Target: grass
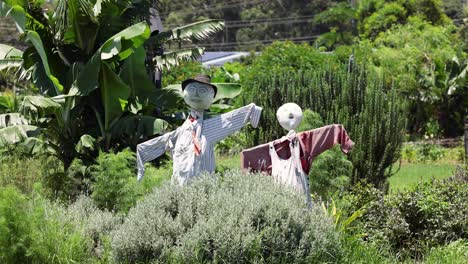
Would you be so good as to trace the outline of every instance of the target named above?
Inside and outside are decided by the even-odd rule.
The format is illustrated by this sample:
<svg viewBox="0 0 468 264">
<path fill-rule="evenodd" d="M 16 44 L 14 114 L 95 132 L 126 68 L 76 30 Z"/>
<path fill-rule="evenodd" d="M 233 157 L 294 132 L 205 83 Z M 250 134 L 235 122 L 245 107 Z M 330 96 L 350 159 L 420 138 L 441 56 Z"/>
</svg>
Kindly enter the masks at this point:
<svg viewBox="0 0 468 264">
<path fill-rule="evenodd" d="M 425 163 L 415 163 L 413 164 L 409 163 L 407 164 L 403 164 L 398 172 L 394 175 L 388 179 L 390 187 L 390 192 L 401 191 L 410 189 L 416 185 L 420 182 L 428 181 L 434 178 L 437 179 L 441 179 L 446 178 L 452 175 L 455 171 L 456 166 L 452 164 L 434 163 L 429 164 Z"/>
</svg>

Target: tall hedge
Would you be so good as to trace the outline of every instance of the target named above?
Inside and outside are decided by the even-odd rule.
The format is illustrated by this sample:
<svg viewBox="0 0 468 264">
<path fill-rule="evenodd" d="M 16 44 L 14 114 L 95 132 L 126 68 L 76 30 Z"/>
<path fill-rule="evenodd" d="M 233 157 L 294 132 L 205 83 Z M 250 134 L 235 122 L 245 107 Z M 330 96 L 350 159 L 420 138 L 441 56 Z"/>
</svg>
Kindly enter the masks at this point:
<svg viewBox="0 0 468 264">
<path fill-rule="evenodd" d="M 319 113 L 326 124 L 339 123 L 344 125 L 352 139 L 356 144 L 349 157 L 354 167 L 352 181 L 356 182 L 363 178 L 379 187 L 384 187 L 386 177 L 391 174 L 389 169 L 399 156 L 404 130 L 405 118 L 402 114 L 399 99 L 390 87 L 385 87 L 383 79 L 371 72 L 364 66 L 352 61 L 347 64 L 338 63 L 331 55 L 327 60 L 322 59 L 323 65 L 312 68 L 307 67 L 292 69 L 289 65 L 288 70 L 264 71 L 258 71 L 255 64 L 250 69 L 242 86 L 250 88 L 243 91 L 243 103 L 254 102 L 264 108 L 258 129 L 249 131 L 249 145 L 253 146 L 279 138 L 286 133 L 279 125 L 276 118 L 276 110 L 283 104 L 287 102 L 294 102 L 301 106 L 303 110 L 308 109 Z"/>
</svg>

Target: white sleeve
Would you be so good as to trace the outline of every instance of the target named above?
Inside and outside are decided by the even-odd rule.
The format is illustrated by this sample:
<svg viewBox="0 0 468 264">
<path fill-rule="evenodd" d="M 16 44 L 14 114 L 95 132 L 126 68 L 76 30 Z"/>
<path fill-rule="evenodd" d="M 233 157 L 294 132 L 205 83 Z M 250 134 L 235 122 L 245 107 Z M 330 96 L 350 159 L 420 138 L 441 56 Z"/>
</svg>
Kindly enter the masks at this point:
<svg viewBox="0 0 468 264">
<path fill-rule="evenodd" d="M 205 134 L 210 142 L 216 142 L 230 135 L 244 127 L 249 121 L 253 127 L 257 127 L 260 117 L 262 111 L 261 107 L 257 106 L 253 103 L 248 105 L 220 115 L 212 118 L 208 119 L 206 124 L 203 128 Z"/>
<path fill-rule="evenodd" d="M 137 178 L 139 181 L 143 178 L 145 169 L 144 166 L 145 163 L 154 159 L 155 159 L 165 153 L 173 139 L 174 134 L 175 136 L 175 131 L 165 134 L 137 145 L 137 165 L 138 171 Z"/>
</svg>

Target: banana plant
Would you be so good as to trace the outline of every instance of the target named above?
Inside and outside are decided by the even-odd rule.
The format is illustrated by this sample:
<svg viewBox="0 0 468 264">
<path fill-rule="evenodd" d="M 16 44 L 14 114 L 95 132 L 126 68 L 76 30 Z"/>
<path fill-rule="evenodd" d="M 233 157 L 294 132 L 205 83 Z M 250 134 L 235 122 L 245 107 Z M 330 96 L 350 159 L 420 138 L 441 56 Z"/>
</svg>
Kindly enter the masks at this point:
<svg viewBox="0 0 468 264">
<path fill-rule="evenodd" d="M 39 95 L 25 97 L 21 105 L 21 113 L 28 121 L 28 125 L 38 127 L 41 135 L 35 139 L 29 138 L 29 133 L 22 133 L 15 142 L 27 139 L 32 149 L 38 149 L 41 142 L 52 147 L 42 148 L 52 150 L 63 160 L 66 169 L 74 158 L 87 151 L 93 151 L 98 148 L 107 151 L 116 145 L 135 146 L 138 142 L 156 134 L 164 132 L 170 125 L 162 119 L 180 98 L 174 97 L 174 91 L 167 89 L 156 89 L 148 76 L 149 72 L 165 65 L 173 65 L 183 60 L 198 58 L 203 51 L 193 46 L 192 53 L 181 50 L 166 54 L 159 60 L 155 56 L 148 65 L 146 47 L 160 47 L 174 43 L 191 42 L 201 40 L 220 30 L 223 25 L 221 21 L 208 21 L 200 22 L 152 35 L 148 26 L 144 21 L 151 0 L 125 1 L 59 0 L 53 13 L 46 13 L 41 7 L 41 1 L 0 0 L 0 14 L 12 17 L 28 47 L 23 51 L 4 45 L 0 45 L 0 71 L 15 71 L 25 78 L 29 78 L 40 91 Z M 14 129 L 12 124 L 8 129 L 19 133 L 24 130 Z M 158 117 L 152 116 L 158 111 Z"/>
</svg>

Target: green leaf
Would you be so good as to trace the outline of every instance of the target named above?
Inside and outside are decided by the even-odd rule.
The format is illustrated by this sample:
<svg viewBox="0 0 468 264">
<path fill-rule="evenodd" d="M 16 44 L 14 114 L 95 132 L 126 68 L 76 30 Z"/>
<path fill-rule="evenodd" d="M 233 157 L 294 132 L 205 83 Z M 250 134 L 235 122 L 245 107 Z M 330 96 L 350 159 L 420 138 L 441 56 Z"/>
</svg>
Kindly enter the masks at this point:
<svg viewBox="0 0 468 264">
<path fill-rule="evenodd" d="M 49 146 L 48 142 L 46 142 L 40 139 L 33 137 L 28 137 L 23 143 L 18 146 L 20 147 L 22 152 L 27 153 L 31 155 L 41 154 L 46 153 L 50 155 L 51 154 L 56 154 L 56 152 L 53 148 Z"/>
<path fill-rule="evenodd" d="M 81 71 L 79 72 L 78 76 L 73 83 L 68 94 L 74 96 L 86 96 L 98 87 L 98 78 L 101 67 L 101 61 L 99 52 L 98 50 L 85 65 Z"/>
<path fill-rule="evenodd" d="M 119 77 L 110 67 L 107 63 L 103 63 L 100 75 L 99 82 L 100 87 L 102 104 L 104 108 L 104 127 L 106 131 L 108 131 L 112 123 L 116 121 L 123 113 L 126 103 L 121 103 L 127 99 L 130 93 L 130 89 Z"/>
<path fill-rule="evenodd" d="M 210 106 L 210 110 L 211 112 L 220 113 L 225 112 L 225 111 L 230 109 L 234 107 L 231 106 L 226 104 L 213 104 Z"/>
<path fill-rule="evenodd" d="M 5 147 L 3 146 L 12 145 L 21 142 L 25 141 L 28 137 L 36 136 L 40 133 L 40 129 L 38 127 L 29 125 L 17 125 L 15 126 L 9 126 L 5 128 L 1 128 L 0 131 L 0 147 Z"/>
<path fill-rule="evenodd" d="M 90 54 L 93 50 L 95 46 L 95 42 L 97 35 L 99 27 L 97 20 L 92 9 L 93 7 L 92 2 L 85 0 L 68 0 L 66 7 L 62 9 L 67 9 L 68 21 L 66 30 L 64 34 L 64 42 L 67 43 L 76 45 L 87 54 Z M 59 11 L 64 12 L 61 8 Z"/>
<path fill-rule="evenodd" d="M 158 90 L 158 95 L 155 101 L 151 102 L 153 103 L 157 106 L 168 111 L 173 112 L 177 110 L 179 110 L 181 105 L 184 105 L 183 100 L 183 96 L 180 84 L 176 84 L 174 85 L 170 85 Z"/>
<path fill-rule="evenodd" d="M 203 40 L 211 36 L 211 35 L 220 31 L 224 28 L 224 24 L 223 20 L 218 20 L 211 19 L 197 22 L 172 29 L 170 37 L 166 40 L 183 40 L 188 41 L 199 40 Z"/>
<path fill-rule="evenodd" d="M 134 25 L 120 32 L 107 40 L 85 65 L 83 70 L 79 73 L 77 78 L 70 90 L 69 95 L 75 95 L 86 96 L 98 87 L 98 78 L 101 67 L 102 60 L 107 60 L 110 62 L 113 60 L 123 60 L 132 54 L 136 48 L 140 47 L 149 36 L 150 32 L 149 27 L 143 22 Z"/>
<path fill-rule="evenodd" d="M 217 93 L 215 98 L 214 101 L 218 101 L 218 100 L 226 98 L 231 99 L 237 96 L 241 93 L 242 89 L 240 84 L 234 83 L 213 83 L 217 88 Z"/>
<path fill-rule="evenodd" d="M 60 95 L 63 90 L 63 87 L 55 76 L 52 75 L 49 65 L 47 55 L 45 50 L 41 39 L 38 33 L 34 31 L 27 31 L 26 35 L 28 40 L 30 41 L 35 48 L 41 59 L 44 69 L 45 73 L 52 82 L 55 88 L 56 95 Z"/>
<path fill-rule="evenodd" d="M 191 61 L 199 59 L 202 55 L 205 49 L 196 47 L 196 48 L 183 49 L 164 53 L 162 56 L 156 56 L 153 60 L 155 63 L 157 69 L 162 70 L 163 68 L 170 69 L 175 66 L 179 65 L 182 62 L 187 61 Z"/>
<path fill-rule="evenodd" d="M 9 113 L 7 114 L 0 114 L 0 128 L 4 128 L 9 126 L 22 125 L 27 125 L 28 123 L 28 121 L 22 116 L 18 113 Z"/>
<path fill-rule="evenodd" d="M 20 106 L 20 113 L 25 116 L 31 119 L 35 119 L 49 115 L 53 114 L 57 115 L 61 109 L 61 104 L 53 100 L 53 99 L 41 96 L 25 96 Z"/>
<path fill-rule="evenodd" d="M 117 136 L 136 136 L 138 139 L 140 136 L 147 137 L 152 136 L 158 134 L 162 134 L 166 132 L 169 124 L 165 121 L 151 116 L 137 115 L 133 115 L 131 116 L 126 116 L 120 119 L 116 126 L 112 129 L 112 133 Z"/>
<path fill-rule="evenodd" d="M 81 136 L 81 137 L 75 148 L 76 151 L 81 154 L 86 154 L 87 152 L 94 151 L 95 149 L 96 143 L 96 139 L 91 136 L 87 134 L 85 134 Z"/>
<path fill-rule="evenodd" d="M 130 87 L 130 97 L 134 98 L 138 97 L 140 101 L 144 101 L 147 99 L 154 101 L 157 95 L 156 89 L 153 83 L 149 78 L 145 65 L 146 53 L 143 47 L 138 47 L 135 51 L 131 56 L 126 59 L 122 67 L 120 74 L 121 79 Z"/>
<path fill-rule="evenodd" d="M 21 69 L 21 68 L 23 65 L 23 60 L 19 58 L 13 58 L 9 59 L 0 59 L 0 71 L 8 71 L 14 69 Z"/>
<path fill-rule="evenodd" d="M 101 59 L 104 60 L 116 59 L 120 61 L 125 59 L 132 54 L 134 50 L 144 44 L 145 41 L 149 38 L 150 34 L 150 30 L 148 26 L 145 22 L 141 22 L 127 28 L 113 36 L 102 45 L 100 49 Z"/>
<path fill-rule="evenodd" d="M 7 16 L 11 16 L 14 20 L 16 25 L 19 32 L 20 33 L 24 33 L 26 30 L 26 13 L 24 9 L 20 6 L 16 5 L 15 6 L 11 6 L 9 10 L 6 13 Z M 5 4 L 5 8 L 8 8 L 8 5 Z"/>
<path fill-rule="evenodd" d="M 0 44 L 0 59 L 5 59 L 14 57 L 19 58 L 21 58 L 23 54 L 23 52 L 11 46 L 6 45 L 4 44 Z"/>
</svg>

